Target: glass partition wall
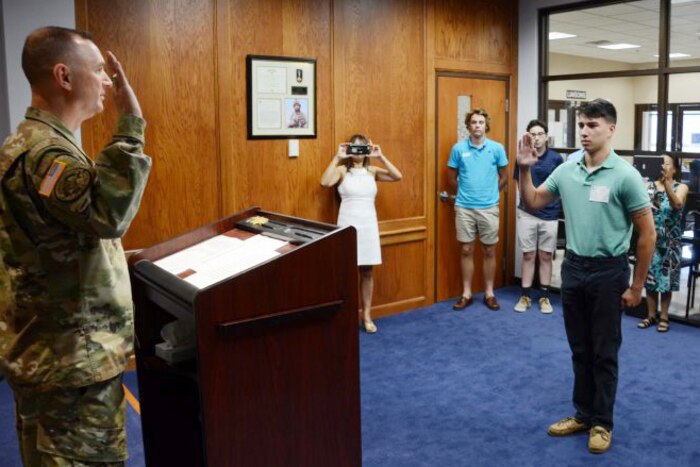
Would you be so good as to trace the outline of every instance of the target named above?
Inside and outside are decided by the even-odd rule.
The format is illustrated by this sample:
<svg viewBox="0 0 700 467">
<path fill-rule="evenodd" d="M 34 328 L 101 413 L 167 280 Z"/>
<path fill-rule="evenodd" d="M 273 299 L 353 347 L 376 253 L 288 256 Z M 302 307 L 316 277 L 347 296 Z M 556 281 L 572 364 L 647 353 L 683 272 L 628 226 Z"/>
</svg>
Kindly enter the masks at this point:
<svg viewBox="0 0 700 467">
<path fill-rule="evenodd" d="M 604 1 L 595 0 L 540 10 L 540 63 L 539 116 L 550 125 L 550 146 L 565 155 L 580 147 L 576 122 L 576 110 L 580 105 L 597 97 L 612 101 L 618 112 L 618 123 L 612 146 L 630 164 L 635 155 L 677 155 L 683 160 L 682 179 L 694 193 L 688 198 L 687 207 L 692 214 L 700 204 L 700 0 L 660 0 Z M 685 217 L 683 260 L 692 267 L 681 270 L 681 284 L 690 284 L 696 280 L 700 266 L 700 232 L 697 216 Z M 700 326 L 700 313 L 690 307 L 695 288 L 681 287 L 681 292 L 673 294 L 670 316 L 674 319 Z M 554 259 L 552 285 L 557 275 L 561 260 Z"/>
<path fill-rule="evenodd" d="M 700 159 L 700 0 L 639 0 L 627 1 L 595 2 L 550 8 L 540 12 L 541 49 L 540 58 L 540 117 L 546 119 L 550 127 L 550 146 L 566 155 L 580 146 L 576 124 L 576 109 L 583 103 L 596 98 L 605 98 L 614 103 L 618 111 L 618 124 L 613 143 L 615 150 L 622 155 L 675 153 L 682 157 L 686 166 L 694 159 Z M 666 119 L 659 119 L 659 111 L 666 114 Z M 700 187 L 691 187 L 695 192 Z"/>
</svg>

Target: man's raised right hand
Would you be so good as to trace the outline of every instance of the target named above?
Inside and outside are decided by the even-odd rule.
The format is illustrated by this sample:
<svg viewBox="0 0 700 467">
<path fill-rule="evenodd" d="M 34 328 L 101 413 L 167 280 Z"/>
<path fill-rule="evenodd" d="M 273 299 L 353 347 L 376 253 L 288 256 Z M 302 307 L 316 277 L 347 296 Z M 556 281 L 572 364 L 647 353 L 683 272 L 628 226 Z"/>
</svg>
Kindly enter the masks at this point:
<svg viewBox="0 0 700 467">
<path fill-rule="evenodd" d="M 533 165 L 538 161 L 538 157 L 536 149 L 534 147 L 532 138 L 530 134 L 526 132 L 521 138 L 518 143 L 517 164 L 522 167 L 529 167 Z"/>
</svg>

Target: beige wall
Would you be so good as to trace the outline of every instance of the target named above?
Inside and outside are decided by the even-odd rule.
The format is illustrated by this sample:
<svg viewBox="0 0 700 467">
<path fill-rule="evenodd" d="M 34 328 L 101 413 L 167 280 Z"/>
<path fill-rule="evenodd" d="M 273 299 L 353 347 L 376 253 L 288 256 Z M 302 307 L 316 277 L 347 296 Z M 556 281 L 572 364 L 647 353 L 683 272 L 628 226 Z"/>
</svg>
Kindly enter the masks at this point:
<svg viewBox="0 0 700 467">
<path fill-rule="evenodd" d="M 582 80 L 560 81 L 551 82 L 549 88 L 549 100 L 566 100 L 566 90 L 586 91 L 587 101 L 596 98 L 604 98 L 612 101 L 618 112 L 617 132 L 613 140 L 613 147 L 620 149 L 632 149 L 633 145 L 634 121 L 634 78 L 616 78 L 612 79 Z"/>
</svg>

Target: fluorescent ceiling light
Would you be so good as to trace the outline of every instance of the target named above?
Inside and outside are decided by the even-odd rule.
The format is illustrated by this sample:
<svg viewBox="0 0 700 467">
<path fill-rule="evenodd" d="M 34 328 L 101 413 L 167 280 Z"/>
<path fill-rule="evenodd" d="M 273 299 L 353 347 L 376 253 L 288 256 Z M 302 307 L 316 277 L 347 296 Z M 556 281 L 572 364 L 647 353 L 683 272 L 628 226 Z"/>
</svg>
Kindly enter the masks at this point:
<svg viewBox="0 0 700 467">
<path fill-rule="evenodd" d="M 563 39 L 567 38 L 576 37 L 576 35 L 566 33 L 558 32 L 549 32 L 548 38 L 551 40 Z"/>
<path fill-rule="evenodd" d="M 639 48 L 642 46 L 638 45 L 625 43 L 611 43 L 613 44 L 603 45 L 599 45 L 596 47 L 600 48 L 612 50 L 617 50 L 628 49 Z"/>
<path fill-rule="evenodd" d="M 690 54 L 682 53 L 670 53 L 669 56 L 669 58 L 681 58 L 688 57 L 692 56 Z M 660 56 L 658 54 L 654 54 L 654 57 L 657 58 Z"/>
</svg>

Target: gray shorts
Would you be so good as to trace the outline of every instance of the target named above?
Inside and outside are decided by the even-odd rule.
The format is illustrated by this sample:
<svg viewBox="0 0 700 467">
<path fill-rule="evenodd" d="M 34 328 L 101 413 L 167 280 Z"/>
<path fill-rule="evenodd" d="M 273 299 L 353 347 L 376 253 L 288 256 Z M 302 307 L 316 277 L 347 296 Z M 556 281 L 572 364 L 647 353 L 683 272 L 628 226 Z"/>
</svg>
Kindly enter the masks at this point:
<svg viewBox="0 0 700 467">
<path fill-rule="evenodd" d="M 455 220 L 457 239 L 460 243 L 469 243 L 473 242 L 478 234 L 481 243 L 485 245 L 495 245 L 499 239 L 499 206 L 497 205 L 488 208 L 478 209 L 464 208 L 455 206 L 456 215 Z"/>
<path fill-rule="evenodd" d="M 532 252 L 539 250 L 553 253 L 556 249 L 558 225 L 558 220 L 543 220 L 520 209 L 517 209 L 517 236 L 519 245 L 522 252 Z"/>
</svg>

